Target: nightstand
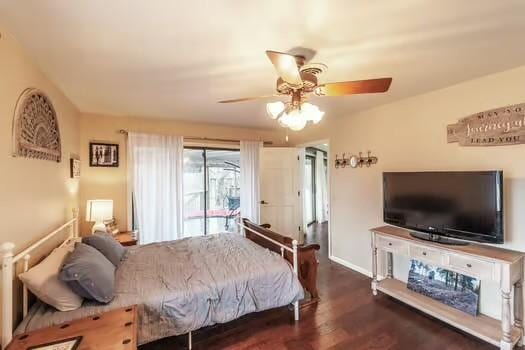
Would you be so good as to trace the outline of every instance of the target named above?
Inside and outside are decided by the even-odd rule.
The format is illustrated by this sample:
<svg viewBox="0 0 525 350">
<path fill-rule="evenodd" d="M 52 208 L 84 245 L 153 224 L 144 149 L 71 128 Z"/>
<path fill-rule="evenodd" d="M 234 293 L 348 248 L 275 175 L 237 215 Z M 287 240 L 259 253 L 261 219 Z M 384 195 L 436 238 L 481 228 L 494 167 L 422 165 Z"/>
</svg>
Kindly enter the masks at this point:
<svg viewBox="0 0 525 350">
<path fill-rule="evenodd" d="M 137 244 L 137 240 L 136 231 L 129 231 L 127 232 L 121 232 L 115 235 L 114 238 L 124 246 L 132 246 Z"/>
</svg>

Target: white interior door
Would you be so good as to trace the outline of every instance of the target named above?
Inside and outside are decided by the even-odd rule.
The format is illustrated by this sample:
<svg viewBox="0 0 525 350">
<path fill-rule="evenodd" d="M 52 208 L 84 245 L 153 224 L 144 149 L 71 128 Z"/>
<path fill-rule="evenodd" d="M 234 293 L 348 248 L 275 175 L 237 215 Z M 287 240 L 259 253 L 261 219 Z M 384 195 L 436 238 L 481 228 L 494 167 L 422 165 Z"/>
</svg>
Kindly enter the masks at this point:
<svg viewBox="0 0 525 350">
<path fill-rule="evenodd" d="M 301 194 L 302 184 L 301 163 L 300 159 L 301 149 L 297 148 L 262 148 L 260 160 L 260 193 L 261 203 L 260 210 L 261 218 L 260 222 L 271 224 L 272 230 L 279 233 L 298 240 L 299 244 L 303 242 L 302 225 L 302 201 Z"/>
</svg>

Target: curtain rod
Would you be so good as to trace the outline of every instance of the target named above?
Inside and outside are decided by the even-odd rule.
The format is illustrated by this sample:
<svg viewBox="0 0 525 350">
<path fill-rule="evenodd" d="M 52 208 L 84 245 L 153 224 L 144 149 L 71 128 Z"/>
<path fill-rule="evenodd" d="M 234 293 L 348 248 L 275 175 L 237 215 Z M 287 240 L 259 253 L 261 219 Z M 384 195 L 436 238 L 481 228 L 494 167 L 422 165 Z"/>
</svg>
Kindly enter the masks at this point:
<svg viewBox="0 0 525 350">
<path fill-rule="evenodd" d="M 231 139 L 215 138 L 199 137 L 187 136 L 189 137 L 184 136 L 184 140 L 195 141 L 206 141 L 219 142 L 240 143 L 241 140 Z M 128 131 L 124 129 L 120 129 L 119 132 L 121 134 L 128 135 Z M 274 143 L 271 141 L 262 141 L 264 145 L 271 145 Z"/>
</svg>

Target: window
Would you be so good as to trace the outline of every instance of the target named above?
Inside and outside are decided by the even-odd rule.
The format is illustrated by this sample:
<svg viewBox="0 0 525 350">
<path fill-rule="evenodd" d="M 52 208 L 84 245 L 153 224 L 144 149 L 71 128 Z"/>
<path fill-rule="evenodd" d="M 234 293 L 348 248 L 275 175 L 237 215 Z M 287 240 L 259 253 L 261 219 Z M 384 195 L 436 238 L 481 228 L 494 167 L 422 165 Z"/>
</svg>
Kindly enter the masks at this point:
<svg viewBox="0 0 525 350">
<path fill-rule="evenodd" d="M 232 232 L 236 230 L 234 221 L 238 218 L 240 209 L 240 152 L 236 150 L 231 150 L 204 148 L 185 148 L 184 153 L 184 230 L 185 236 L 191 236 L 211 234 L 225 231 Z"/>
</svg>

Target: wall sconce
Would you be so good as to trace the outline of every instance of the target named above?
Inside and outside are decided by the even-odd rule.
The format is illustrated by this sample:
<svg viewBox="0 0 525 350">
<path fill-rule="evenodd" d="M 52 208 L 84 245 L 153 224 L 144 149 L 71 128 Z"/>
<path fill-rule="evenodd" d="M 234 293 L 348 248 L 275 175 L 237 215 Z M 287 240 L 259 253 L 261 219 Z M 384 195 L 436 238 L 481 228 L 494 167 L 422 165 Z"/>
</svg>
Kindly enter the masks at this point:
<svg viewBox="0 0 525 350">
<path fill-rule="evenodd" d="M 367 151 L 367 156 L 363 156 L 361 151 L 358 156 L 353 155 L 346 159 L 344 152 L 342 158 L 338 158 L 338 155 L 336 154 L 335 164 L 335 168 L 344 168 L 349 165 L 350 167 L 355 168 L 360 167 L 360 168 L 364 166 L 369 167 L 374 164 L 378 163 L 378 158 L 371 155 L 371 151 Z"/>
<path fill-rule="evenodd" d="M 350 158 L 345 158 L 345 154 L 347 153 L 343 153 L 342 158 L 338 158 L 338 154 L 336 154 L 335 161 L 335 168 L 344 168 L 348 165 L 349 165 Z"/>
<path fill-rule="evenodd" d="M 374 164 L 377 164 L 378 160 L 378 158 L 374 156 L 371 156 L 371 151 L 367 151 L 367 155 L 366 157 L 362 157 L 362 153 L 360 151 L 359 156 L 359 165 L 361 168 L 364 164 L 367 167 L 369 167 Z"/>
</svg>

